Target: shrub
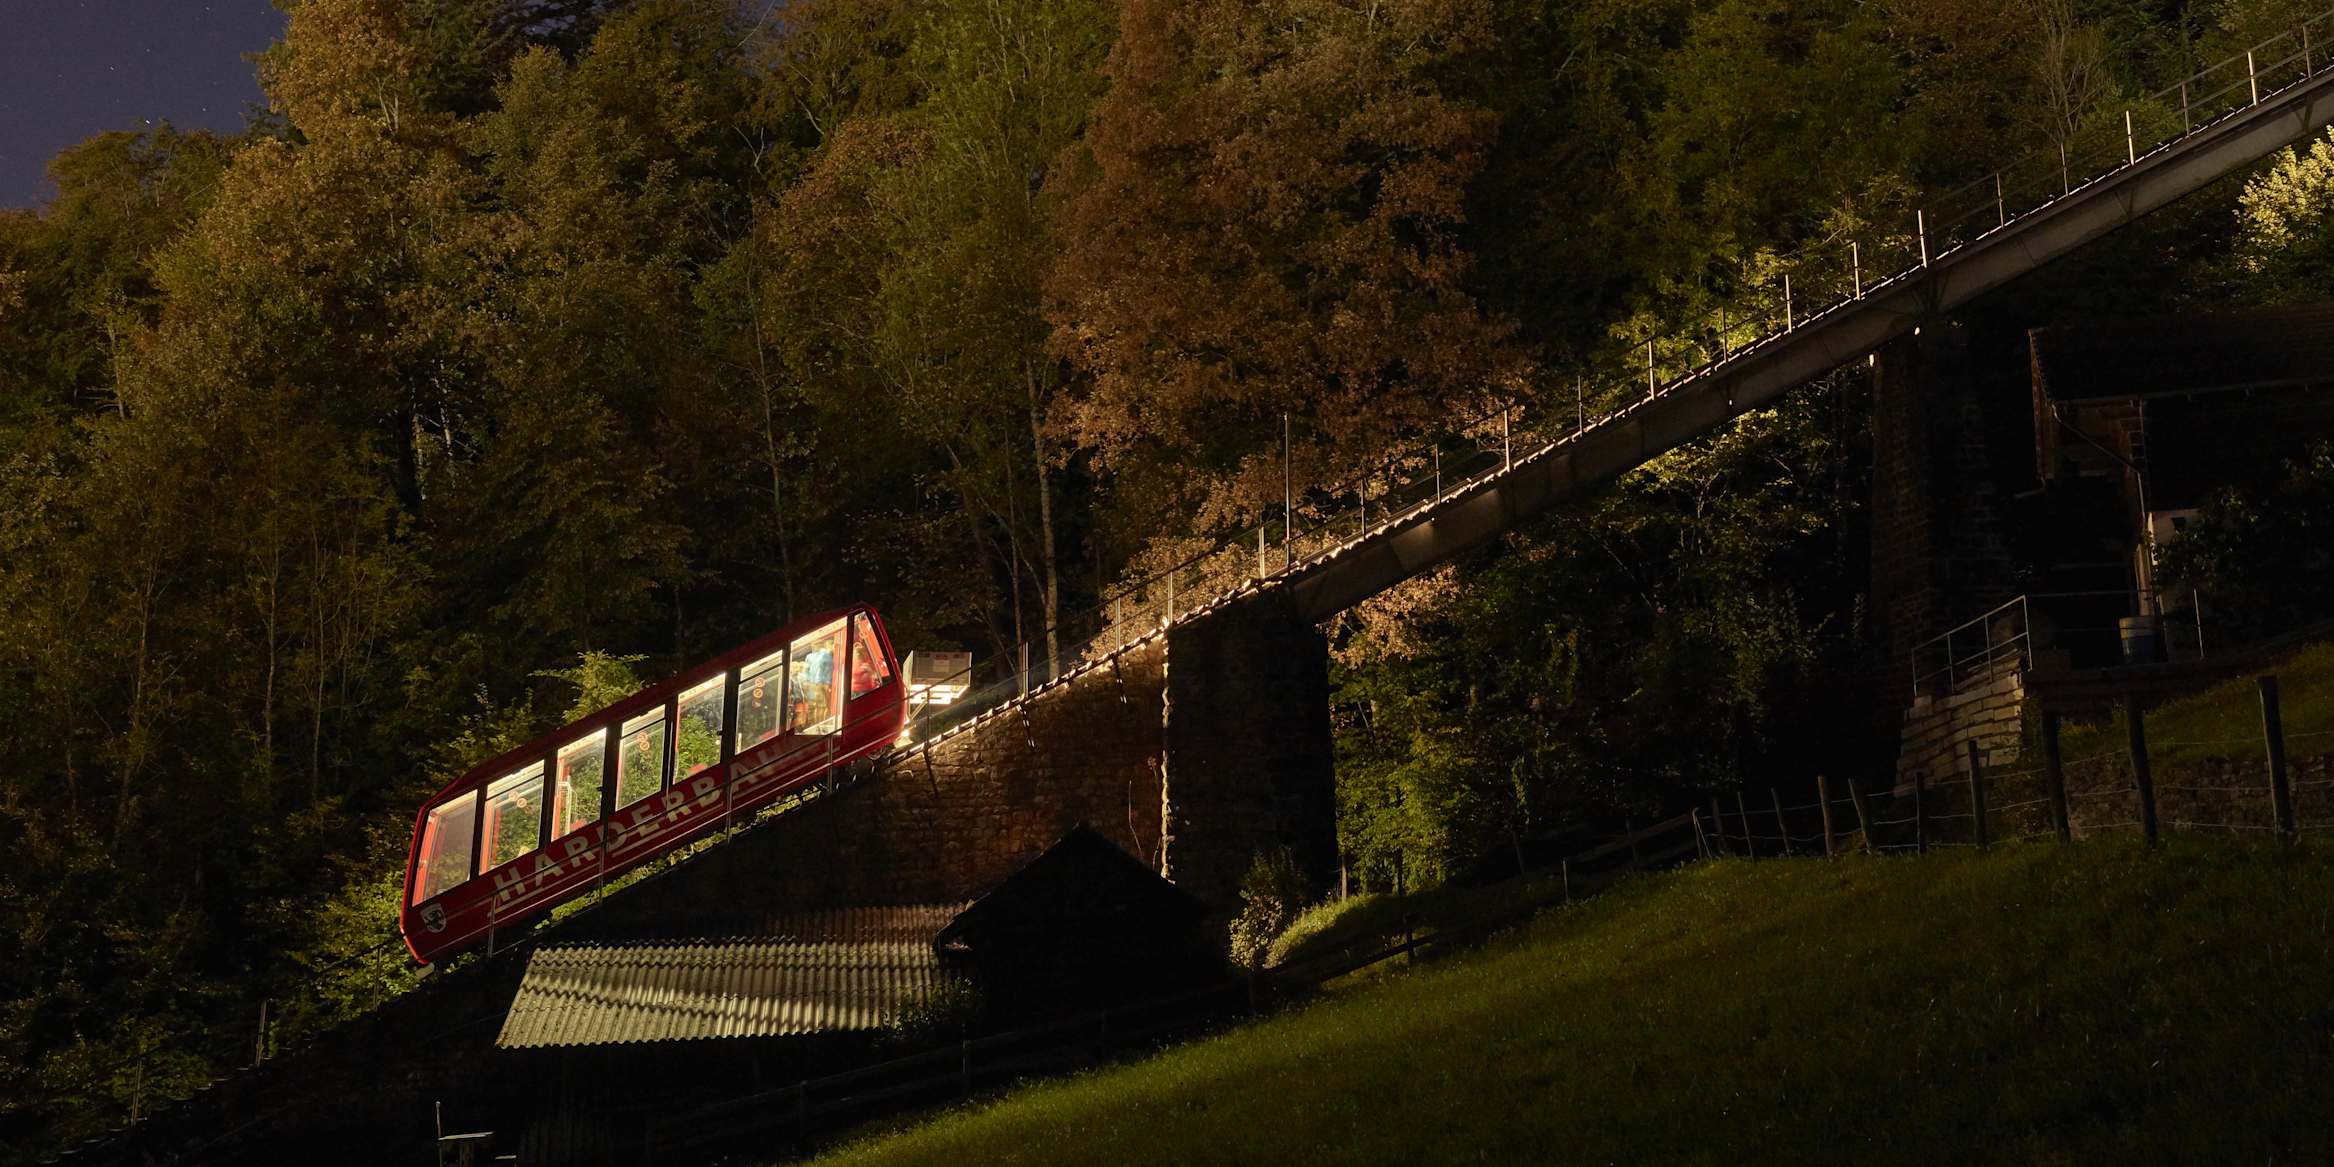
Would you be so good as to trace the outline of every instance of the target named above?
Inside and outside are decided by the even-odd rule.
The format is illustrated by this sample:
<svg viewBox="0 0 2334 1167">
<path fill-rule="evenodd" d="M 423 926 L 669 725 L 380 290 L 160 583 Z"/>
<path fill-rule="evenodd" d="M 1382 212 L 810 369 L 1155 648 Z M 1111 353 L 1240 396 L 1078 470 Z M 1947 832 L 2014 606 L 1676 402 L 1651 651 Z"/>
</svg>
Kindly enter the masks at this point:
<svg viewBox="0 0 2334 1167">
<path fill-rule="evenodd" d="M 1283 846 L 1257 854 L 1241 884 L 1241 910 L 1230 926 L 1231 956 L 1240 967 L 1252 969 L 1262 967 L 1274 941 L 1297 917 L 1309 897 L 1304 877 L 1292 854 Z"/>
</svg>

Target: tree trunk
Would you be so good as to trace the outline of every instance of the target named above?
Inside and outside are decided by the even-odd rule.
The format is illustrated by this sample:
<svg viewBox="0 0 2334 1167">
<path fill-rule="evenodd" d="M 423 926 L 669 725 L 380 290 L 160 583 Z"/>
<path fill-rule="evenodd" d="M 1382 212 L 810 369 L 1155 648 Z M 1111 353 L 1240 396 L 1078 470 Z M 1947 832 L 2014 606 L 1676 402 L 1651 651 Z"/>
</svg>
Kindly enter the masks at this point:
<svg viewBox="0 0 2334 1167">
<path fill-rule="evenodd" d="M 1050 676 L 1060 672 L 1059 617 L 1059 580 L 1056 536 L 1053 519 L 1047 453 L 1042 431 L 1042 405 L 1034 366 L 1025 358 L 1024 365 L 1029 404 L 1029 421 L 1038 496 L 1041 551 L 1044 577 L 1042 598 Z"/>
</svg>

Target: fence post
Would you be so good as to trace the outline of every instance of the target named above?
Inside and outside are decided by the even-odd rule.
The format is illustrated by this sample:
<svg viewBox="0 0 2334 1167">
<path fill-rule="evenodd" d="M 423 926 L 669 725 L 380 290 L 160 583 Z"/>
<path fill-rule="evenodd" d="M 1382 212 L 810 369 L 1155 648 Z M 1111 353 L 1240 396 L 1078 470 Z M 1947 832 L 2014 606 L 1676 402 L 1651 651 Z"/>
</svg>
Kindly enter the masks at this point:
<svg viewBox="0 0 2334 1167">
<path fill-rule="evenodd" d="M 1720 800 L 1714 795 L 1711 803 L 1712 815 L 1711 826 L 1716 835 L 1715 846 L 1718 853 L 1722 856 L 1729 855 L 1726 846 L 1723 823 L 1723 818 Z"/>
<path fill-rule="evenodd" d="M 1698 858 L 1705 859 L 1710 858 L 1708 843 L 1701 821 L 1698 808 L 1690 810 L 1694 827 Z"/>
<path fill-rule="evenodd" d="M 962 1093 L 969 1097 L 973 1087 L 972 1066 L 972 1044 L 968 1037 L 960 1042 L 960 1080 Z M 1251 996 L 1253 1001 L 1253 989 Z"/>
<path fill-rule="evenodd" d="M 2251 104 L 2258 104 L 2259 99 L 2258 80 L 2253 51 L 2247 50 L 2246 57 L 2249 83 L 2251 95 Z"/>
<path fill-rule="evenodd" d="M 1974 739 L 1965 741 L 1971 810 L 1974 827 L 1974 839 L 1977 845 L 1982 848 L 1988 845 L 1987 805 L 1984 772 L 1980 748 Z"/>
<path fill-rule="evenodd" d="M 1786 857 L 1791 853 L 1789 833 L 1778 793 L 1775 788 L 1770 787 L 1770 798 L 1773 810 L 1778 826 L 1779 854 Z"/>
<path fill-rule="evenodd" d="M 267 1060 L 267 1039 L 270 1009 L 272 1005 L 272 999 L 263 999 L 259 1015 L 258 1029 L 255 1039 L 253 1065 L 257 1066 Z"/>
<path fill-rule="evenodd" d="M 1867 804 L 1867 797 L 1862 788 L 1855 783 L 1853 779 L 1849 779 L 1847 783 L 1853 808 L 1856 813 L 1860 833 L 1862 837 L 1862 849 L 1867 856 L 1875 853 L 1870 816 Z"/>
<path fill-rule="evenodd" d="M 2188 81 L 2184 79 L 2180 82 L 2181 101 L 2182 105 L 2184 134 L 2193 131 L 2193 125 L 2190 104 Z"/>
<path fill-rule="evenodd" d="M 1927 849 L 1927 840 L 1925 802 L 1925 778 L 1926 774 L 1925 770 L 1915 770 L 1913 792 L 1915 837 L 1916 854 L 1925 854 Z"/>
<path fill-rule="evenodd" d="M 2060 716 L 2054 710 L 2041 713 L 2041 724 L 2043 767 L 2054 830 L 2062 843 L 2071 842 L 2071 820 L 2060 750 Z"/>
<path fill-rule="evenodd" d="M 2124 708 L 2127 727 L 2127 745 L 2140 804 L 2141 824 L 2144 839 L 2153 845 L 2159 838 L 2157 810 L 2145 736 L 2144 714 L 2136 692 L 2127 691 L 2124 697 Z"/>
<path fill-rule="evenodd" d="M 1737 790 L 1737 798 L 1738 818 L 1742 826 L 1747 856 L 1755 860 L 1757 857 L 1755 839 L 1747 811 L 1747 804 L 1741 791 Z"/>
<path fill-rule="evenodd" d="M 2276 828 L 2279 837 L 2289 841 L 2297 837 L 2296 819 L 2288 775 L 2277 678 L 2273 674 L 2257 677 L 2263 724 L 2264 740 Z"/>
<path fill-rule="evenodd" d="M 1561 861 L 1564 898 L 1567 904 L 1572 903 L 1572 894 L 1569 870 L 1569 859 Z"/>
<path fill-rule="evenodd" d="M 1819 773 L 1816 778 L 1818 791 L 1824 854 L 1826 858 L 1835 857 L 1834 836 L 1831 801 L 1828 792 L 1828 780 Z"/>
</svg>

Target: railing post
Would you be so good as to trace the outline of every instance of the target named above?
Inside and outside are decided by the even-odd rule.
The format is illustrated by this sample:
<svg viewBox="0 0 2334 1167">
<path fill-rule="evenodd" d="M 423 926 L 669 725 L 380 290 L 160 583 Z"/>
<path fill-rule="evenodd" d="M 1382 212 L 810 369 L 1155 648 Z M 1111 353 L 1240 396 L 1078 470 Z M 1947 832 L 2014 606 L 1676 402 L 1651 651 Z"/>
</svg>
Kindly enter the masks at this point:
<svg viewBox="0 0 2334 1167">
<path fill-rule="evenodd" d="M 2043 767 L 2054 830 L 2062 843 L 2071 842 L 2071 819 L 2060 751 L 2060 714 L 2046 710 L 2041 715 L 2041 724 Z"/>
<path fill-rule="evenodd" d="M 1576 436 L 1585 430 L 1585 377 L 1576 376 Z"/>
<path fill-rule="evenodd" d="M 1174 570 L 1170 569 L 1166 577 L 1165 594 L 1165 610 L 1163 620 L 1163 626 L 1172 624 L 1175 612 L 1175 575 Z"/>
<path fill-rule="evenodd" d="M 1757 858 L 1755 839 L 1747 811 L 1747 804 L 1740 789 L 1738 787 L 1737 798 L 1738 819 L 1742 826 L 1747 856 L 1754 860 Z"/>
<path fill-rule="evenodd" d="M 2188 80 L 2184 79 L 2180 83 L 2180 87 L 2183 121 L 2183 135 L 2193 131 L 2193 125 L 2188 84 Z"/>
<path fill-rule="evenodd" d="M 1858 301 L 1863 298 L 1863 287 L 1861 279 L 1860 250 L 1860 243 L 1856 241 L 1851 241 L 1851 254 L 1854 296 Z"/>
<path fill-rule="evenodd" d="M 2060 157 L 2062 174 L 2062 197 L 2071 193 L 2071 173 L 2066 143 L 2062 140 L 2057 143 L 2058 152 Z"/>
<path fill-rule="evenodd" d="M 1848 785 L 1852 805 L 1856 815 L 1862 840 L 1862 850 L 1868 856 L 1875 854 L 1875 845 L 1872 832 L 1871 819 L 1865 791 L 1850 778 Z"/>
<path fill-rule="evenodd" d="M 1996 171 L 1994 175 L 1994 184 L 1996 188 L 1998 226 L 2006 226 L 2007 221 L 2006 208 L 2006 198 L 2003 181 L 2000 172 Z"/>
<path fill-rule="evenodd" d="M 2124 118 L 2126 125 L 2127 151 L 2127 165 L 2136 164 L 2136 145 L 2131 111 L 2127 108 L 2124 112 Z"/>
<path fill-rule="evenodd" d="M 1257 533 L 1258 540 L 1257 561 L 1257 574 L 1259 579 L 1267 578 L 1268 572 L 1266 563 L 1267 543 L 1267 535 L 1266 524 L 1260 523 Z"/>
<path fill-rule="evenodd" d="M 1025 640 L 1019 647 L 1019 690 L 1025 696 L 1029 690 L 1029 643 Z M 1260 526 L 1260 575 L 1261 573 L 1262 559 L 1261 542 L 1262 530 Z"/>
<path fill-rule="evenodd" d="M 1835 857 L 1834 831 L 1831 802 L 1828 791 L 1828 780 L 1821 774 L 1817 774 L 1816 779 L 1819 802 L 1824 855 L 1827 859 Z"/>
<path fill-rule="evenodd" d="M 1648 397 L 1654 396 L 1658 392 L 1655 367 L 1655 345 L 1653 340 L 1649 339 L 1646 344 Z"/>
<path fill-rule="evenodd" d="M 2251 104 L 2258 104 L 2259 98 L 2258 79 L 2253 50 L 2247 50 L 2246 57 L 2251 98 Z"/>
<path fill-rule="evenodd" d="M 1441 501 L 1443 494 L 1442 472 L 1440 466 L 1440 452 L 1438 443 L 1433 449 L 1433 461 L 1435 488 L 1434 498 L 1437 503 Z"/>
<path fill-rule="evenodd" d="M 1779 792 L 1770 786 L 1770 796 L 1772 808 L 1778 825 L 1779 855 L 1790 856 L 1790 838 L 1783 810 L 1780 804 Z"/>
<path fill-rule="evenodd" d="M 1916 228 L 1919 241 L 1921 266 L 1925 268 L 1930 264 L 1929 252 L 1925 228 L 1925 210 L 1916 208 Z"/>
<path fill-rule="evenodd" d="M 2296 819 L 2289 781 L 2277 678 L 2273 675 L 2265 675 L 2257 678 L 2263 725 L 2265 751 L 2277 834 L 2280 838 L 2290 841 L 2297 836 Z"/>
<path fill-rule="evenodd" d="M 2152 845 L 2159 837 L 2157 809 L 2145 736 L 2144 713 L 2136 692 L 2127 691 L 2123 701 L 2127 727 L 2127 745 L 2140 803 L 2141 825 L 2144 839 Z"/>
<path fill-rule="evenodd" d="M 1786 315 L 1786 331 L 1795 330 L 1795 315 L 1793 301 L 1791 277 L 1787 271 L 1783 276 L 1783 287 L 1785 299 Z"/>
<path fill-rule="evenodd" d="M 2303 71 L 2305 78 L 2313 72 L 2312 55 L 2309 34 L 2309 21 L 2305 20 L 2300 27 L 2300 33 L 2302 48 Z"/>
<path fill-rule="evenodd" d="M 1501 417 L 1502 437 L 1503 472 L 1512 470 L 1512 449 L 1510 429 L 1510 407 L 1503 406 Z"/>
<path fill-rule="evenodd" d="M 1925 770 L 1915 770 L 1914 775 L 1913 798 L 1914 805 L 1915 849 L 1917 854 L 1925 854 L 1927 850 L 1927 837 L 1925 803 Z"/>
<path fill-rule="evenodd" d="M 1980 748 L 1974 739 L 1965 740 L 1971 811 L 1974 828 L 1974 841 L 1981 849 L 1990 843 L 1987 820 L 1987 805 L 1984 772 Z"/>
</svg>

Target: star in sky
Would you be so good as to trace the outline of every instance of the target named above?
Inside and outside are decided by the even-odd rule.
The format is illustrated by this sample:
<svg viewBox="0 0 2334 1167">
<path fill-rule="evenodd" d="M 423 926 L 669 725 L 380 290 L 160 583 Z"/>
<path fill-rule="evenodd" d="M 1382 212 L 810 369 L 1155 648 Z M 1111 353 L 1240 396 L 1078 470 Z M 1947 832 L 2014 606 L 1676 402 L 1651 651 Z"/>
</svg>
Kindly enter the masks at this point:
<svg viewBox="0 0 2334 1167">
<path fill-rule="evenodd" d="M 244 126 L 246 110 L 263 102 L 249 55 L 263 50 L 281 35 L 285 17 L 267 0 L 0 0 L 0 207 L 37 205 L 53 193 L 44 173 L 49 159 L 65 148 L 104 131 L 148 128 L 165 120 L 181 128 L 237 132 Z"/>
</svg>

